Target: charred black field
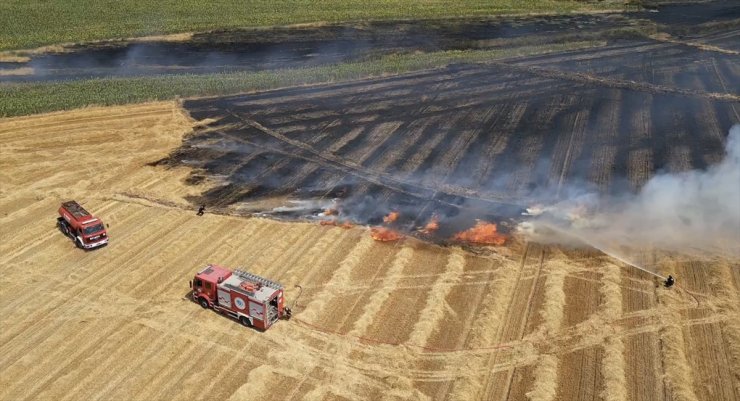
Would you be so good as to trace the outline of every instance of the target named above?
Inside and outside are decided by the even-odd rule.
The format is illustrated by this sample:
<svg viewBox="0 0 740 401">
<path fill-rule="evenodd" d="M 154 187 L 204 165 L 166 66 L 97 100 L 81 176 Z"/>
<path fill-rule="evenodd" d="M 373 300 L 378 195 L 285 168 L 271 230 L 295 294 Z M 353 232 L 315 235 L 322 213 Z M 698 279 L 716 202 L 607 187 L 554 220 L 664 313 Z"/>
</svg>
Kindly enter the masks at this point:
<svg viewBox="0 0 740 401">
<path fill-rule="evenodd" d="M 277 69 L 289 67 L 308 67 L 363 59 L 389 53 L 404 52 L 495 48 L 499 43 L 495 40 L 521 38 L 530 35 L 548 35 L 562 33 L 567 26 L 586 26 L 606 30 L 644 24 L 644 20 L 626 17 L 621 14 L 551 16 L 534 18 L 483 19 L 471 20 L 370 22 L 232 31 L 199 33 L 186 41 L 166 41 L 88 44 L 69 47 L 62 52 L 55 52 L 33 57 L 26 62 L 0 63 L 0 69 L 33 68 L 33 74 L 2 77 L 6 81 L 21 81 L 60 80 L 95 77 L 154 75 L 180 73 L 204 74 L 227 71 L 253 71 Z"/>
<path fill-rule="evenodd" d="M 619 39 L 597 48 L 476 64 L 465 64 L 391 77 L 328 85 L 293 88 L 253 94 L 185 101 L 192 118 L 215 120 L 192 135 L 181 149 L 160 164 L 186 164 L 196 168 L 192 181 L 208 177 L 223 183 L 193 201 L 215 207 L 233 206 L 242 211 L 291 218 L 321 218 L 326 209 L 337 209 L 341 219 L 360 224 L 380 224 L 389 212 L 400 212 L 392 227 L 405 232 L 413 232 L 436 216 L 440 219 L 440 239 L 481 220 L 500 222 L 504 230 L 531 203 L 555 199 L 574 187 L 587 188 L 608 196 L 638 190 L 655 172 L 703 169 L 723 158 L 723 142 L 731 125 L 740 122 L 740 67 L 738 55 L 727 49 L 706 50 L 694 44 L 638 39 Z"/>
<path fill-rule="evenodd" d="M 670 5 L 637 12 L 439 20 L 375 21 L 207 32 L 194 34 L 191 39 L 174 41 L 156 40 L 141 42 L 116 41 L 68 46 L 60 50 L 31 56 L 28 61 L 0 62 L 0 71 L 30 69 L 30 73 L 0 75 L 5 82 L 51 81 L 107 77 L 147 76 L 171 74 L 209 74 L 217 72 L 256 71 L 308 67 L 368 59 L 387 54 L 475 49 L 494 49 L 519 44 L 542 44 L 602 37 L 613 38 L 658 30 L 695 39 L 736 51 L 740 50 L 737 21 L 740 16 L 740 6 L 728 1 L 717 1 L 709 3 Z"/>
</svg>

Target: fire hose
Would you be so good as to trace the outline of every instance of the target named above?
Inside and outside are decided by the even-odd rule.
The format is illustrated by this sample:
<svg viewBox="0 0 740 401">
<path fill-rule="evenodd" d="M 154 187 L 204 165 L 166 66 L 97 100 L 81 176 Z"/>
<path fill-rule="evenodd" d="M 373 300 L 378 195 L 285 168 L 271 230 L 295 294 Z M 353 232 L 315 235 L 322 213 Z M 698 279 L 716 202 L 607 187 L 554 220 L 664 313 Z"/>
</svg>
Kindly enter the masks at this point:
<svg viewBox="0 0 740 401">
<path fill-rule="evenodd" d="M 299 289 L 299 293 L 298 294 L 294 299 L 290 306 L 285 307 L 286 310 L 287 318 L 290 319 L 292 315 L 292 311 L 298 304 L 298 300 L 302 294 L 303 290 L 302 286 L 301 286 L 297 284 L 294 287 Z"/>
<path fill-rule="evenodd" d="M 295 321 L 313 330 L 327 334 L 331 334 L 339 336 L 353 338 L 364 343 L 369 343 L 382 345 L 399 346 L 421 349 L 425 351 L 436 352 L 452 352 L 469 351 L 473 350 L 478 351 L 496 350 L 501 349 L 513 348 L 515 344 L 500 344 L 486 347 L 466 348 L 451 348 L 437 347 L 399 342 L 385 341 L 358 335 L 353 335 L 313 324 L 300 319 L 295 319 Z"/>
</svg>

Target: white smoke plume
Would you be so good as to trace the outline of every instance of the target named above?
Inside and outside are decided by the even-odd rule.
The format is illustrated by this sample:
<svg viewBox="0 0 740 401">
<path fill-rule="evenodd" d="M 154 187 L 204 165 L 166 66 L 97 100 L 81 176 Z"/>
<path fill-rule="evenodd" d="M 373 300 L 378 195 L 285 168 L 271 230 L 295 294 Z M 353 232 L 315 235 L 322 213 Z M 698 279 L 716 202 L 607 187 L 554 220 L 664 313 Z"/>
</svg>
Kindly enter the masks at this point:
<svg viewBox="0 0 740 401">
<path fill-rule="evenodd" d="M 529 214 L 534 217 L 520 226 L 521 231 L 533 240 L 543 242 L 592 245 L 615 257 L 626 255 L 623 250 L 653 248 L 692 254 L 740 257 L 740 125 L 734 125 L 730 131 L 726 145 L 726 154 L 721 162 L 704 170 L 695 170 L 677 173 L 660 173 L 651 178 L 637 194 L 614 200 L 603 200 L 596 196 L 582 196 L 553 205 L 529 208 Z"/>
</svg>

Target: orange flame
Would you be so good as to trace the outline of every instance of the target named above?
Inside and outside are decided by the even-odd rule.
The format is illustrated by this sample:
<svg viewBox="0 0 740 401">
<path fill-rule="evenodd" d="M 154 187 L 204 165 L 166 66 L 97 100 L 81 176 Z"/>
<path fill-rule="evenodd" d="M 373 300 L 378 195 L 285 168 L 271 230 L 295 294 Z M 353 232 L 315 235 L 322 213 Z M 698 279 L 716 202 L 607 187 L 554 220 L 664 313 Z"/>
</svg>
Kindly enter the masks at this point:
<svg viewBox="0 0 740 401">
<path fill-rule="evenodd" d="M 418 229 L 420 233 L 428 235 L 432 233 L 437 231 L 439 228 L 439 220 L 438 216 L 434 215 L 433 215 L 428 223 L 421 229 Z"/>
<path fill-rule="evenodd" d="M 322 220 L 318 223 L 323 226 L 333 226 L 340 227 L 346 229 L 348 229 L 354 227 L 354 224 L 349 221 L 331 220 Z"/>
<path fill-rule="evenodd" d="M 388 224 L 394 222 L 398 219 L 399 215 L 399 212 L 393 211 L 383 218 L 384 223 Z"/>
<path fill-rule="evenodd" d="M 379 241 L 386 242 L 399 240 L 404 236 L 393 230 L 387 228 L 381 227 L 372 227 L 371 230 L 371 236 L 374 240 Z"/>
<path fill-rule="evenodd" d="M 323 211 L 324 216 L 330 216 L 337 215 L 337 209 L 333 208 L 328 208 Z"/>
<path fill-rule="evenodd" d="M 480 244 L 495 245 L 502 245 L 507 241 L 507 236 L 498 232 L 496 224 L 478 220 L 475 226 L 465 231 L 455 234 L 453 238 L 454 240 Z"/>
</svg>

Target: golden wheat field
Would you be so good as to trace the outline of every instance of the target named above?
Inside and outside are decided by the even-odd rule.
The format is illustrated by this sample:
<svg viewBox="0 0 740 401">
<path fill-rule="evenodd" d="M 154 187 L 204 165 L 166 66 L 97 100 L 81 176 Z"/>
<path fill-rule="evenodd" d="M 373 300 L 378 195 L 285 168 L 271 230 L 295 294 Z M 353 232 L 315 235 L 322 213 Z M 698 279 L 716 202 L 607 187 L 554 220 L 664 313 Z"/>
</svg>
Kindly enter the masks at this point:
<svg viewBox="0 0 740 401">
<path fill-rule="evenodd" d="M 680 277 L 679 287 L 665 290 L 653 276 L 633 270 L 593 250 L 571 250 L 514 240 L 506 248 L 470 249 L 437 246 L 413 239 L 392 243 L 375 242 L 365 227 L 343 228 L 229 215 L 228 209 L 198 217 L 186 197 L 202 193 L 210 184 L 186 185 L 189 169 L 147 165 L 169 155 L 197 125 L 175 101 L 120 107 L 98 108 L 0 120 L 0 270 L 0 400 L 519 400 L 740 400 L 740 266 L 734 260 L 692 260 L 655 251 L 651 256 L 662 271 Z M 264 332 L 254 331 L 185 299 L 194 272 L 209 262 L 243 268 L 285 284 L 294 317 Z M 111 245 L 89 253 L 79 250 L 54 227 L 60 201 L 75 199 L 110 225 Z"/>
</svg>

